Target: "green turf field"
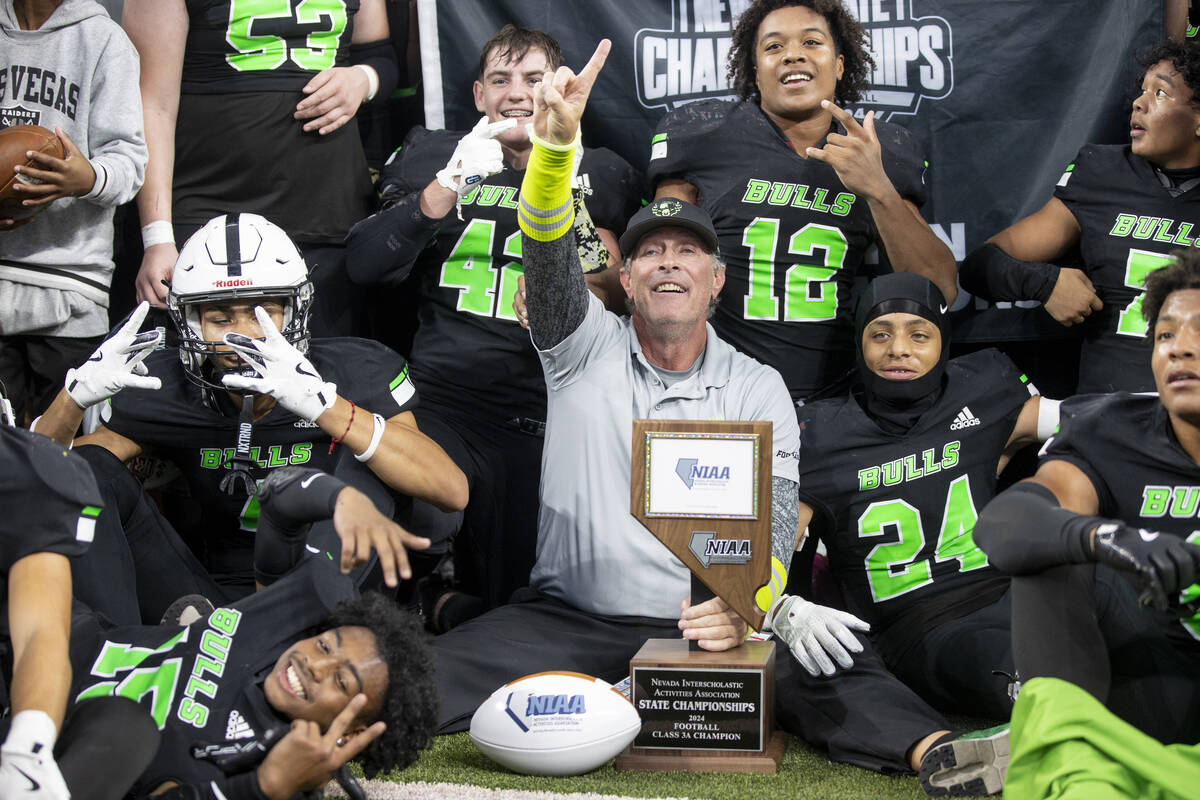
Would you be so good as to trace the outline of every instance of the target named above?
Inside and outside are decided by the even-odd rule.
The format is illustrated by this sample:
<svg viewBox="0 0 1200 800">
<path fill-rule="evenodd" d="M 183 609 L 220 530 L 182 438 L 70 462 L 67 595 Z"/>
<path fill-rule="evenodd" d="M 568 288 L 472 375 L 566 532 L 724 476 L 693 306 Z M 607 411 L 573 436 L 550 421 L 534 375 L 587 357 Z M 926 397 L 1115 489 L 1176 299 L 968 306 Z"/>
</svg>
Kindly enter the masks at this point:
<svg viewBox="0 0 1200 800">
<path fill-rule="evenodd" d="M 585 776 L 549 778 L 516 775 L 495 764 L 477 750 L 466 733 L 435 738 L 433 749 L 426 752 L 414 766 L 378 778 L 401 782 L 453 783 L 497 788 L 562 793 L 590 793 L 648 797 L 682 797 L 710 800 L 760 800 L 766 798 L 796 800 L 887 800 L 925 797 L 914 775 L 889 777 L 851 766 L 829 763 L 825 757 L 792 736 L 779 773 L 772 775 L 618 772 L 610 764 Z"/>
</svg>

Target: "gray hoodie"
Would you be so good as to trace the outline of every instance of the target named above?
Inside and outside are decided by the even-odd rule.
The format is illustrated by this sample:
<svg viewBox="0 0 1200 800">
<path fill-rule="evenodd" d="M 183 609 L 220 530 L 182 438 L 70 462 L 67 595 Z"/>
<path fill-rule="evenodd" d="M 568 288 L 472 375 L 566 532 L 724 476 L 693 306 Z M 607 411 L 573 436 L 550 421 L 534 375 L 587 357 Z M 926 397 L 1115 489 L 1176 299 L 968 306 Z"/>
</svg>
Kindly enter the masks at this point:
<svg viewBox="0 0 1200 800">
<path fill-rule="evenodd" d="M 135 48 L 121 29 L 95 0 L 64 0 L 38 31 L 21 30 L 15 18 L 13 0 L 0 0 L 0 125 L 37 124 L 49 129 L 60 126 L 90 160 L 98 179 L 88 196 L 56 200 L 25 226 L 0 234 L 0 280 L 54 289 L 75 291 L 101 306 L 108 306 L 108 289 L 112 274 L 113 208 L 133 198 L 143 182 L 147 158 L 139 84 L 139 60 Z"/>
</svg>

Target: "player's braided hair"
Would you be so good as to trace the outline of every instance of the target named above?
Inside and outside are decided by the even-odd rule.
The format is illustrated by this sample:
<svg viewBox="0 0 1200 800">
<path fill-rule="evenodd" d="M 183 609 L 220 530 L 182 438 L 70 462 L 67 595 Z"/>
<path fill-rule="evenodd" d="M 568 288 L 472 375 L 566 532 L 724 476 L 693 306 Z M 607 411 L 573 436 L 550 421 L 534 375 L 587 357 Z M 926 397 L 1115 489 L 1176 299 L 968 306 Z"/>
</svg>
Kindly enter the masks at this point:
<svg viewBox="0 0 1200 800">
<path fill-rule="evenodd" d="M 1189 42 L 1185 43 L 1166 40 L 1152 46 L 1138 55 L 1137 61 L 1143 72 L 1161 61 L 1169 61 L 1179 73 L 1192 92 L 1192 105 L 1200 109 L 1200 44 Z M 1138 74 L 1139 87 L 1142 76 Z"/>
<path fill-rule="evenodd" d="M 760 102 L 760 95 L 755 81 L 756 69 L 756 42 L 759 26 L 767 15 L 778 9 L 793 6 L 806 6 L 824 17 L 834 38 L 835 52 L 843 56 L 844 62 L 843 76 L 836 83 L 834 101 L 841 106 L 860 100 L 867 87 L 869 70 L 874 67 L 874 62 L 866 48 L 866 32 L 862 25 L 849 13 L 840 0 L 757 0 L 742 15 L 732 35 L 732 43 L 728 58 L 728 76 L 735 91 L 739 97 Z"/>
<path fill-rule="evenodd" d="M 1149 273 L 1145 281 L 1145 292 L 1142 303 L 1142 314 L 1148 325 L 1147 334 L 1152 337 L 1159 314 L 1169 295 L 1177 291 L 1192 289 L 1200 289 L 1200 250 L 1191 247 L 1172 252 L 1173 262 Z"/>
<path fill-rule="evenodd" d="M 505 62 L 518 62 L 531 50 L 541 50 L 546 56 L 550 71 L 554 71 L 563 64 L 564 60 L 559 44 L 553 37 L 541 31 L 516 26 L 510 23 L 499 30 L 486 42 L 481 50 L 477 75 L 482 81 L 489 59 L 495 56 Z"/>
<path fill-rule="evenodd" d="M 379 772 L 407 766 L 415 761 L 421 751 L 429 746 L 436 725 L 437 713 L 437 692 L 434 680 L 433 661 L 421 627 L 415 618 L 379 593 L 369 591 L 357 600 L 341 603 L 330 617 L 328 627 L 361 626 L 374 633 L 376 651 L 388 667 L 388 681 L 384 699 L 377 718 L 386 722 L 387 729 L 357 757 L 367 777 L 373 777 Z"/>
</svg>

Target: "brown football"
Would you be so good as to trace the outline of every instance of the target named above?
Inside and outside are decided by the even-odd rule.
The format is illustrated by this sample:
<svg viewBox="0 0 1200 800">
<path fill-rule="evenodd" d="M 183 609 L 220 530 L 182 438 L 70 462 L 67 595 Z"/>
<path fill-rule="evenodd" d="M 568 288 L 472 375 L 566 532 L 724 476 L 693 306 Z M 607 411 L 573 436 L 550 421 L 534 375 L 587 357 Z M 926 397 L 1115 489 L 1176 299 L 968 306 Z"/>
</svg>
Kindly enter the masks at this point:
<svg viewBox="0 0 1200 800">
<path fill-rule="evenodd" d="M 13 188 L 18 180 L 34 182 L 13 172 L 13 166 L 37 166 L 34 162 L 25 155 L 27 151 L 38 151 L 59 158 L 65 157 L 60 141 L 53 131 L 34 125 L 20 125 L 0 129 L 0 218 L 9 218 L 20 221 L 33 216 L 46 206 L 23 207 L 20 202 L 29 196 L 15 192 Z"/>
</svg>

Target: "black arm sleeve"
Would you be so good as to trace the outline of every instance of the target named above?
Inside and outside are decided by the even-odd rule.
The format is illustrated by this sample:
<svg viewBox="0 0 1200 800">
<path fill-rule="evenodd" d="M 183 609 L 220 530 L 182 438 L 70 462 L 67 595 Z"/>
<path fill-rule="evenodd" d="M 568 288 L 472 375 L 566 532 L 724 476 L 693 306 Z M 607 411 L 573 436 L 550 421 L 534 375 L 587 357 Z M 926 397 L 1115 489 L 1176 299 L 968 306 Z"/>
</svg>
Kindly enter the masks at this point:
<svg viewBox="0 0 1200 800">
<path fill-rule="evenodd" d="M 1044 303 L 1050 298 L 1061 269 L 1054 264 L 1022 261 L 1011 256 L 995 244 L 989 242 L 970 253 L 962 263 L 959 275 L 961 286 L 972 294 L 993 301 L 1037 300 Z"/>
<path fill-rule="evenodd" d="M 271 472 L 260 488 L 258 496 L 261 508 L 255 538 L 254 569 L 256 581 L 265 586 L 273 583 L 292 569 L 303 555 L 307 534 L 312 522 L 332 517 L 337 496 L 346 484 L 340 480 L 318 470 L 295 467 L 286 467 Z"/>
<path fill-rule="evenodd" d="M 349 56 L 352 64 L 369 66 L 375 70 L 379 81 L 376 94 L 368 103 L 381 106 L 385 105 L 398 84 L 399 72 L 397 60 L 391 38 L 350 45 Z"/>
<path fill-rule="evenodd" d="M 549 242 L 540 242 L 523 233 L 522 240 L 527 309 L 533 341 L 539 349 L 545 350 L 556 346 L 581 325 L 586 314 L 588 305 L 588 292 L 575 243 L 574 228 L 563 236 Z"/>
<path fill-rule="evenodd" d="M 407 279 L 421 252 L 438 231 L 440 222 L 425 215 L 420 208 L 421 189 L 398 197 L 385 188 L 382 210 L 356 223 L 347 234 L 345 241 L 347 274 L 354 283 L 367 286 L 380 285 L 396 285 Z"/>
<path fill-rule="evenodd" d="M 975 542 L 988 556 L 992 564 L 1002 571 L 1013 575 L 1036 573 L 1058 565 L 1090 562 L 1089 534 L 1094 528 L 1105 520 L 1099 517 L 1080 515 L 1062 508 L 1053 492 L 1037 483 L 1021 482 L 992 499 L 982 511 L 972 533 Z"/>
</svg>

